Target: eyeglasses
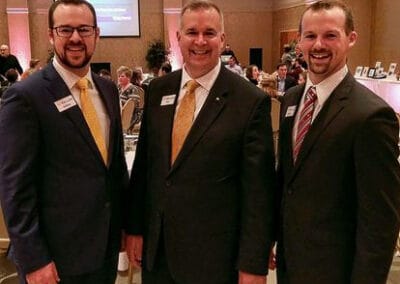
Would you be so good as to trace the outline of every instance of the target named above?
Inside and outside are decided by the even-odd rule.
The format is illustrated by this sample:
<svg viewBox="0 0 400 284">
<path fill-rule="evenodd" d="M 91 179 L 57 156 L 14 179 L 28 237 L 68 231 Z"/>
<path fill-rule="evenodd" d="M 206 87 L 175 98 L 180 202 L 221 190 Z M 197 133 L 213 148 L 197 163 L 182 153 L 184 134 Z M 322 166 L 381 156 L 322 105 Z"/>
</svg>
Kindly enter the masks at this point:
<svg viewBox="0 0 400 284">
<path fill-rule="evenodd" d="M 95 31 L 96 26 L 82 26 L 74 28 L 75 27 L 65 26 L 61 26 L 57 27 L 51 28 L 57 31 L 56 32 L 58 36 L 67 38 L 72 36 L 75 30 L 76 30 L 81 37 L 88 37 L 93 35 Z"/>
</svg>

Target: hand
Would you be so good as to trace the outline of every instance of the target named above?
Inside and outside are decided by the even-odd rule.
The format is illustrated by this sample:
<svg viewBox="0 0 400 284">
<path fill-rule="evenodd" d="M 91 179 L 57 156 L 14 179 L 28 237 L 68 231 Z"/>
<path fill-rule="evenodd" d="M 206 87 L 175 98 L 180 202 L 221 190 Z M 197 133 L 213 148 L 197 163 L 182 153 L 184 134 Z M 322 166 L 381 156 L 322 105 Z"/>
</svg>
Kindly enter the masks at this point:
<svg viewBox="0 0 400 284">
<path fill-rule="evenodd" d="M 135 268 L 141 268 L 142 264 L 142 260 L 143 242 L 143 237 L 141 236 L 126 235 L 125 242 L 126 249 L 129 261 L 130 261 Z"/>
<path fill-rule="evenodd" d="M 54 262 L 52 262 L 41 268 L 26 275 L 26 279 L 28 284 L 55 284 L 59 282 L 60 280 Z"/>
<path fill-rule="evenodd" d="M 267 279 L 266 275 L 257 275 L 248 273 L 241 271 L 239 271 L 239 279 L 238 284 L 265 284 L 267 283 Z"/>
</svg>

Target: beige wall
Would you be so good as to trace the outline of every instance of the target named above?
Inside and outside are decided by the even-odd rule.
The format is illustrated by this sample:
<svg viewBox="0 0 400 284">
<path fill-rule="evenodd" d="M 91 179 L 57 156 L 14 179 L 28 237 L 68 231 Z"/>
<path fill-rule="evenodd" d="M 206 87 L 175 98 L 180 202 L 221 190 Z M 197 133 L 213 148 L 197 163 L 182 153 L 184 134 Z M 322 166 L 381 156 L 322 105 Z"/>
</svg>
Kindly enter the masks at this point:
<svg viewBox="0 0 400 284">
<path fill-rule="evenodd" d="M 279 35 L 281 31 L 297 29 L 300 16 L 305 6 L 304 5 L 270 12 L 270 1 L 248 0 L 247 2 L 242 0 L 213 0 L 225 13 L 225 30 L 228 40 L 243 66 L 247 65 L 249 60 L 249 47 L 263 48 L 263 66 L 265 71 L 272 72 L 281 54 L 279 47 Z M 400 23 L 400 1 L 384 0 L 345 0 L 354 9 L 356 29 L 359 35 L 358 41 L 349 58 L 350 70 L 354 71 L 356 66 L 374 65 L 375 61 L 382 61 L 386 69 L 390 62 L 400 62 L 400 40 L 397 29 Z M 185 4 L 188 0 L 140 0 L 140 24 L 141 36 L 136 38 L 101 38 L 92 62 L 111 62 L 113 74 L 120 65 L 141 66 L 146 70 L 145 56 L 149 42 L 156 39 L 165 39 L 163 8 L 177 6 L 181 3 Z M 38 58 L 45 62 L 47 56 L 47 51 L 50 46 L 47 37 L 47 10 L 53 0 L 37 0 L 28 2 L 32 57 Z M 0 26 L 7 27 L 7 15 L 6 11 L 7 3 L 14 0 L 0 1 Z M 0 33 L 0 43 L 8 43 L 8 28 L 1 28 Z"/>
<path fill-rule="evenodd" d="M 163 0 L 140 0 L 140 24 L 141 36 L 128 38 L 101 38 L 94 56 L 91 62 L 111 62 L 113 76 L 120 65 L 137 66 L 143 66 L 147 71 L 145 59 L 148 44 L 155 39 L 163 39 L 163 14 L 162 10 L 163 4 Z M 45 63 L 48 55 L 48 50 L 51 46 L 48 41 L 47 28 L 47 16 L 48 8 L 51 4 L 53 0 L 37 0 L 33 1 L 28 1 L 31 44 L 32 58 L 38 58 Z M 2 27 L 7 27 L 6 1 L 0 1 L 0 23 Z M 8 43 L 8 29 L 0 29 L 0 42 Z"/>
<path fill-rule="evenodd" d="M 374 27 L 374 32 L 372 38 L 372 47 L 370 59 L 370 65 L 374 66 L 376 61 L 381 61 L 385 70 L 387 70 L 391 62 L 395 62 L 399 65 L 397 70 L 400 70 L 399 63 L 400 65 L 400 38 L 399 34 L 400 20 L 400 1 L 386 0 L 375 0 L 373 4 L 373 8 L 375 12 Z"/>
<path fill-rule="evenodd" d="M 274 11 L 273 14 L 273 36 L 272 38 L 273 42 L 272 55 L 272 59 L 271 72 L 275 70 L 275 66 L 279 61 L 282 54 L 282 50 L 280 50 L 280 33 L 283 31 L 289 31 L 298 30 L 300 16 L 304 9 L 304 5 L 296 7 Z"/>
<path fill-rule="evenodd" d="M 357 41 L 350 54 L 348 64 L 350 71 L 354 74 L 355 70 L 357 66 L 368 66 L 370 65 L 371 39 L 372 29 L 371 20 L 373 16 L 372 4 L 372 0 L 346 0 L 347 4 L 352 8 L 354 16 L 355 28 L 358 35 Z"/>
<path fill-rule="evenodd" d="M 0 1 L 0 40 L 0 44 L 8 44 L 8 25 L 6 9 L 7 5 L 7 1 Z"/>
<path fill-rule="evenodd" d="M 163 39 L 164 35 L 163 21 L 163 0 L 141 0 L 139 4 L 140 12 L 140 37 L 132 38 L 101 38 L 94 56 L 92 62 L 111 62 L 113 75 L 114 76 L 118 67 L 122 65 L 131 66 L 141 66 L 145 71 L 147 68 L 145 58 L 148 46 L 151 41 L 158 39 Z"/>
<path fill-rule="evenodd" d="M 370 61 L 371 45 L 373 32 L 372 31 L 373 6 L 372 3 L 375 0 L 346 0 L 347 4 L 351 7 L 354 13 L 355 28 L 359 36 L 356 44 L 350 54 L 348 63 L 350 71 L 354 72 L 355 68 L 360 65 L 364 66 L 373 65 Z M 305 5 L 291 8 L 279 10 L 273 13 L 273 41 L 272 58 L 274 63 L 278 62 L 283 50 L 279 50 L 280 32 L 287 30 L 297 30 L 302 13 L 306 7 Z M 372 42 L 376 46 L 381 46 L 380 42 Z M 381 34 L 385 32 L 380 31 Z M 391 2 L 390 0 L 386 2 Z"/>
<path fill-rule="evenodd" d="M 225 32 L 227 37 L 227 41 L 243 67 L 249 64 L 249 48 L 263 48 L 263 67 L 264 69 L 268 68 L 271 61 L 272 37 L 272 12 L 252 12 L 254 13 L 247 12 L 236 13 L 225 12 Z"/>
</svg>

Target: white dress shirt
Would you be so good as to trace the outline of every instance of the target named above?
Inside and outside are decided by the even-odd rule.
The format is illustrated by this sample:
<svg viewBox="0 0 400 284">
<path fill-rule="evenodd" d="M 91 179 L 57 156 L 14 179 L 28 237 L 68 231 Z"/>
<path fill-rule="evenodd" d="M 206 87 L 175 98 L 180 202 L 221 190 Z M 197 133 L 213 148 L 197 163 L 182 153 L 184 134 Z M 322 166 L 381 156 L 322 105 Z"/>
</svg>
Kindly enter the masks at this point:
<svg viewBox="0 0 400 284">
<path fill-rule="evenodd" d="M 296 139 L 298 127 L 298 123 L 301 112 L 304 107 L 305 97 L 305 93 L 306 94 L 310 87 L 314 86 L 316 89 L 317 97 L 317 101 L 315 106 L 311 123 L 313 122 L 322 108 L 324 104 L 328 99 L 332 93 L 348 73 L 348 69 L 346 65 L 335 73 L 318 84 L 314 85 L 308 76 L 307 80 L 302 97 L 298 106 L 298 110 L 295 117 L 294 125 L 292 135 L 293 143 L 293 147 L 294 147 Z"/>
<path fill-rule="evenodd" d="M 216 79 L 218 76 L 221 66 L 220 60 L 217 65 L 208 73 L 201 77 L 195 79 L 200 85 L 195 91 L 195 96 L 196 104 L 194 116 L 194 120 L 196 119 L 211 89 L 214 84 Z M 180 92 L 178 97 L 177 106 L 175 112 L 175 116 L 180 106 L 182 100 L 185 95 L 186 91 L 186 83 L 191 80 L 193 80 L 186 71 L 184 65 L 182 71 L 182 76 L 180 88 Z"/>
<path fill-rule="evenodd" d="M 88 93 L 91 98 L 97 114 L 104 139 L 105 139 L 105 144 L 108 150 L 109 144 L 109 140 L 110 120 L 104 104 L 94 83 L 91 74 L 90 67 L 88 73 L 84 77 L 89 81 L 88 88 Z M 52 61 L 54 67 L 64 81 L 71 93 L 76 103 L 80 108 L 80 91 L 76 84 L 80 77 L 68 70 L 63 67 L 58 61 L 57 55 Z"/>
</svg>

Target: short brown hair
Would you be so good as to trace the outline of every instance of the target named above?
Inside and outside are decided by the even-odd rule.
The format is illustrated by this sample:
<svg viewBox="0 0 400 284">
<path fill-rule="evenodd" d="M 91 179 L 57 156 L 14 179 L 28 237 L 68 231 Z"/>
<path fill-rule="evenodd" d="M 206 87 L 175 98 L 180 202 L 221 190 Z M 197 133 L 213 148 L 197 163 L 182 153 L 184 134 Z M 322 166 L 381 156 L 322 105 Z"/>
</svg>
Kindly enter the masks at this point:
<svg viewBox="0 0 400 284">
<path fill-rule="evenodd" d="M 182 18 L 184 14 L 188 11 L 206 10 L 210 10 L 212 9 L 216 10 L 220 17 L 220 22 L 222 31 L 224 31 L 224 21 L 223 14 L 219 7 L 217 5 L 210 1 L 204 0 L 194 0 L 189 2 L 182 8 L 180 16 Z"/>
<path fill-rule="evenodd" d="M 120 66 L 117 70 L 117 74 L 118 76 L 122 74 L 125 74 L 126 77 L 131 78 L 132 76 L 132 69 L 126 66 Z"/>
<path fill-rule="evenodd" d="M 301 35 L 302 31 L 302 22 L 304 15 L 307 11 L 311 11 L 315 12 L 323 10 L 330 10 L 335 8 L 339 8 L 340 9 L 344 12 L 345 16 L 345 29 L 346 35 L 349 35 L 353 30 L 354 32 L 354 21 L 352 12 L 349 6 L 347 6 L 344 2 L 337 0 L 321 0 L 310 5 L 303 13 L 300 20 L 299 28 L 299 32 Z"/>
<path fill-rule="evenodd" d="M 96 12 L 92 4 L 85 0 L 56 0 L 58 1 L 53 2 L 49 9 L 48 14 L 48 27 L 50 28 L 54 28 L 54 20 L 53 16 L 55 11 L 58 6 L 62 4 L 67 5 L 77 5 L 75 6 L 83 5 L 87 6 L 92 13 L 94 20 L 94 24 L 93 22 L 94 27 L 97 27 L 97 19 Z"/>
</svg>

